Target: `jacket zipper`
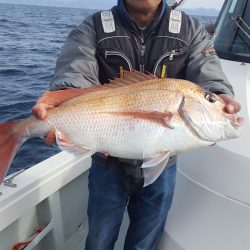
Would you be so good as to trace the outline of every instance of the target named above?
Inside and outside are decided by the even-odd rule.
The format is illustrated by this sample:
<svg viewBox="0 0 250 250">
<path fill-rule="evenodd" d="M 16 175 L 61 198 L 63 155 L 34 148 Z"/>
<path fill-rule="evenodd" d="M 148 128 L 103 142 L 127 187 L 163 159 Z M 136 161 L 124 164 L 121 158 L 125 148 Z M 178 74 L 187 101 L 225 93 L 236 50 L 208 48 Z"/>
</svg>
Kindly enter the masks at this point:
<svg viewBox="0 0 250 250">
<path fill-rule="evenodd" d="M 153 70 L 153 74 L 156 75 L 156 71 L 158 67 L 162 60 L 166 58 L 167 56 L 170 62 L 171 61 L 172 61 L 174 57 L 175 56 L 180 55 L 185 53 L 179 50 L 171 50 L 171 51 L 164 54 L 158 59 L 155 65 Z"/>
<path fill-rule="evenodd" d="M 145 42 L 144 35 L 145 34 L 141 33 L 140 38 L 140 46 L 141 44 L 140 51 L 141 62 L 140 65 L 140 72 L 143 72 L 144 74 L 145 66 Z"/>
<path fill-rule="evenodd" d="M 127 63 L 130 71 L 132 71 L 132 65 L 128 57 L 121 53 L 122 52 L 112 51 L 107 51 L 106 49 L 105 54 L 105 58 L 106 60 L 107 56 L 119 56 L 123 58 Z"/>
</svg>

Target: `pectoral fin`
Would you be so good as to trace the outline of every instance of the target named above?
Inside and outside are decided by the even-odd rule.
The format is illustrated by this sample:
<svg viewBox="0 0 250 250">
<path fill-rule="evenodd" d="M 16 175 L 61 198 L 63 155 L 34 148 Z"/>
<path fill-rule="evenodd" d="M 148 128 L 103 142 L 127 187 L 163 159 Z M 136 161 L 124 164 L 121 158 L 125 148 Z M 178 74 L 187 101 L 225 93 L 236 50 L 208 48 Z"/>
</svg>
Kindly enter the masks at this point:
<svg viewBox="0 0 250 250">
<path fill-rule="evenodd" d="M 76 145 L 73 143 L 71 141 L 66 134 L 60 131 L 56 130 L 55 134 L 56 138 L 56 143 L 57 141 L 58 146 L 60 149 L 76 155 L 80 155 L 79 154 L 86 156 L 86 157 L 89 156 L 93 155 L 95 152 L 94 150 L 88 149 L 88 148 Z"/>
<path fill-rule="evenodd" d="M 155 166 L 159 164 L 167 158 L 169 158 L 170 151 L 169 153 L 169 151 L 165 151 L 155 155 L 154 157 L 147 160 L 143 162 L 142 167 L 143 168 L 147 168 Z"/>
<path fill-rule="evenodd" d="M 144 174 L 144 187 L 148 185 L 153 183 L 161 174 L 165 168 L 171 155 L 171 152 L 169 151 L 158 154 L 153 158 L 143 163 L 142 166 Z"/>
</svg>

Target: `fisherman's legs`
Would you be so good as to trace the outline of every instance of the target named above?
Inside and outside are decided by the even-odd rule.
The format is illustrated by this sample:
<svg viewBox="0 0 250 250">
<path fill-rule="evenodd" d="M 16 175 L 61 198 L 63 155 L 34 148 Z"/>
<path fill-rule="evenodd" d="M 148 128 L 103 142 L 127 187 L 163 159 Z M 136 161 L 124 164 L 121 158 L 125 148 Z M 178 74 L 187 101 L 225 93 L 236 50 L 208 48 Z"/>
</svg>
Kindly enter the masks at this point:
<svg viewBox="0 0 250 250">
<path fill-rule="evenodd" d="M 158 244 L 159 238 L 163 231 L 168 212 L 170 208 L 174 192 L 175 183 L 176 175 L 176 167 L 175 165 L 166 169 L 156 181 L 150 185 L 142 189 L 140 193 L 130 196 L 129 201 L 128 207 L 128 211 L 130 219 L 130 223 L 126 238 L 124 250 L 154 250 Z"/>
<path fill-rule="evenodd" d="M 89 196 L 88 211 L 89 227 L 89 231 L 86 243 L 86 250 L 110 250 L 114 248 L 114 244 L 117 239 L 124 212 L 127 202 L 128 195 L 121 178 L 121 169 L 118 167 L 114 167 L 108 171 L 103 164 L 105 164 L 103 160 L 98 160 L 93 159 L 92 167 L 90 168 L 89 181 Z"/>
</svg>

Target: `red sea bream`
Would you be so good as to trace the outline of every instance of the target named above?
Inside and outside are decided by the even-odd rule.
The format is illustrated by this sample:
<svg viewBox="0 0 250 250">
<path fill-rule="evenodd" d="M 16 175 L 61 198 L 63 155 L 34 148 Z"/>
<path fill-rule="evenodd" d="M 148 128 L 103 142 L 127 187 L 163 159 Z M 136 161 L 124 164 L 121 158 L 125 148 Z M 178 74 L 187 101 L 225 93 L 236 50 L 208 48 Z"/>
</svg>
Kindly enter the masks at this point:
<svg viewBox="0 0 250 250">
<path fill-rule="evenodd" d="M 145 179 L 144 186 L 149 185 L 159 176 L 165 167 L 170 156 L 201 147 L 215 144 L 217 141 L 235 138 L 239 136 L 239 118 L 234 114 L 229 114 L 224 111 L 225 103 L 219 96 L 204 89 L 186 80 L 170 79 L 160 79 L 154 76 L 133 72 L 125 72 L 123 78 L 116 79 L 103 86 L 97 86 L 86 89 L 70 89 L 45 93 L 38 101 L 38 103 L 52 104 L 55 108 L 48 110 L 48 117 L 44 120 L 39 120 L 32 116 L 23 120 L 6 122 L 0 125 L 0 183 L 2 182 L 13 159 L 20 146 L 28 139 L 34 137 L 44 137 L 49 131 L 55 133 L 57 143 L 60 148 L 78 154 L 89 155 L 100 152 L 116 157 L 132 159 L 142 159 Z"/>
</svg>

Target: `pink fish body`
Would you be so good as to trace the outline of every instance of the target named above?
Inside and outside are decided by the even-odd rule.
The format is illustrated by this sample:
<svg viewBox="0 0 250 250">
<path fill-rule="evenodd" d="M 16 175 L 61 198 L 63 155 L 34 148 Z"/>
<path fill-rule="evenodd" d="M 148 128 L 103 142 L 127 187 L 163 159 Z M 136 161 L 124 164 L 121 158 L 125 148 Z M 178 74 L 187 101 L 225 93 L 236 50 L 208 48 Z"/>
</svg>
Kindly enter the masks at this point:
<svg viewBox="0 0 250 250">
<path fill-rule="evenodd" d="M 49 110 L 46 120 L 42 121 L 32 117 L 23 120 L 4 123 L 0 125 L 0 184 L 3 179 L 17 151 L 23 142 L 32 137 L 43 137 L 50 131 L 55 131 L 56 140 L 59 147 L 64 150 L 79 154 L 90 155 L 99 152 L 122 158 L 144 160 L 142 167 L 144 171 L 144 186 L 151 184 L 161 173 L 165 167 L 170 156 L 186 151 L 213 144 L 220 140 L 235 138 L 239 136 L 239 120 L 235 114 L 230 115 L 224 112 L 225 102 L 218 96 L 209 92 L 190 82 L 184 80 L 170 79 L 159 79 L 154 76 L 131 72 L 125 72 L 123 79 L 116 79 L 109 84 L 102 86 L 92 87 L 88 89 L 72 89 L 45 93 L 45 95 L 37 101 L 57 106 L 56 108 Z"/>
</svg>

